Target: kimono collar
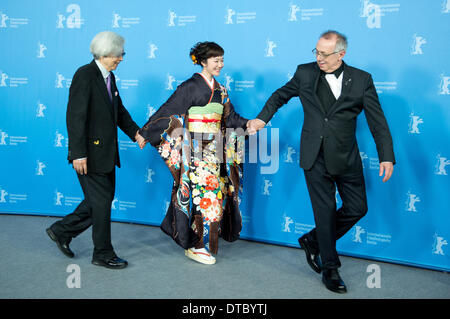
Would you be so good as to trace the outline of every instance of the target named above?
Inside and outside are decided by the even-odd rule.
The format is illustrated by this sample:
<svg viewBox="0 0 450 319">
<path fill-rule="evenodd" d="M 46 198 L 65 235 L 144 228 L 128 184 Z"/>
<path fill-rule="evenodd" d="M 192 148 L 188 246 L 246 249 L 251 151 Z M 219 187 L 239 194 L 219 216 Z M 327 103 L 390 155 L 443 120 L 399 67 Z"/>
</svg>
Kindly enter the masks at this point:
<svg viewBox="0 0 450 319">
<path fill-rule="evenodd" d="M 206 78 L 206 76 L 205 76 L 201 73 L 199 72 L 198 74 L 202 76 L 210 88 L 213 89 L 214 85 L 214 77 L 212 77 L 211 81 Z"/>
</svg>

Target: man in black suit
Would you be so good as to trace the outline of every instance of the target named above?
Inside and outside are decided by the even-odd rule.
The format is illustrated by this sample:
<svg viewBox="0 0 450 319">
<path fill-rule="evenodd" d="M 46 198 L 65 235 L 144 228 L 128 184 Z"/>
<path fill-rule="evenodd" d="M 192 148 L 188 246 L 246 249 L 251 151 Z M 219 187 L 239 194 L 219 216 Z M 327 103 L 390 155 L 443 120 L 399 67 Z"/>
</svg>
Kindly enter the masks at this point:
<svg viewBox="0 0 450 319">
<path fill-rule="evenodd" d="M 90 50 L 94 57 L 92 62 L 79 68 L 74 75 L 70 88 L 66 119 L 69 142 L 68 161 L 72 163 L 77 175 L 85 197 L 73 213 L 56 222 L 46 230 L 51 239 L 56 242 L 59 249 L 68 257 L 75 256 L 69 246 L 71 239 L 77 236 L 92 225 L 92 235 L 94 246 L 92 264 L 115 269 L 124 268 L 128 265 L 127 261 L 117 257 L 111 243 L 111 206 L 115 191 L 115 166 L 120 167 L 117 133 L 117 126 L 134 141 L 143 139 L 137 132 L 139 128 L 123 105 L 117 88 L 113 71 L 123 59 L 124 54 L 124 39 L 116 33 L 105 31 L 96 35 L 90 44 Z"/>
<path fill-rule="evenodd" d="M 247 125 L 250 134 L 254 134 L 270 120 L 279 108 L 288 102 L 292 97 L 299 96 L 304 110 L 304 122 L 301 135 L 300 156 L 300 166 L 304 169 L 305 177 L 313 209 L 316 227 L 310 232 L 299 238 L 300 245 L 305 251 L 308 263 L 316 273 L 322 272 L 322 281 L 329 290 L 341 293 L 346 292 L 346 287 L 337 270 L 341 266 L 336 249 L 336 241 L 355 225 L 367 213 L 367 203 L 362 164 L 355 134 L 357 116 L 363 109 L 370 129 L 375 141 L 380 163 L 379 176 L 384 174 L 383 183 L 391 177 L 395 161 L 392 138 L 385 118 L 370 74 L 347 65 L 343 60 L 347 47 L 347 40 L 345 36 L 335 31 L 327 31 L 321 35 L 315 49 L 316 62 L 299 65 L 293 78 L 285 85 L 273 93 L 256 119 L 250 121 Z M 343 203 L 342 207 L 336 210 L 335 198 L 336 186 Z"/>
</svg>

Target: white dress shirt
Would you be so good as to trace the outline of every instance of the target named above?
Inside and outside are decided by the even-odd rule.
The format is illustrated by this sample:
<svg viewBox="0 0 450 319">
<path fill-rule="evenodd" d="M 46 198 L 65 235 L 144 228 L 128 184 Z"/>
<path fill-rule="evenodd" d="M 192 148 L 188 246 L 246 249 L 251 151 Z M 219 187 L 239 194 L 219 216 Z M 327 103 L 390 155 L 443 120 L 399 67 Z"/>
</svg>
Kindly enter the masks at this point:
<svg viewBox="0 0 450 319">
<path fill-rule="evenodd" d="M 338 78 L 336 78 L 335 74 L 326 74 L 325 77 L 331 89 L 334 96 L 335 96 L 336 100 L 338 99 L 341 93 L 342 87 L 343 72 L 342 71 Z"/>
</svg>

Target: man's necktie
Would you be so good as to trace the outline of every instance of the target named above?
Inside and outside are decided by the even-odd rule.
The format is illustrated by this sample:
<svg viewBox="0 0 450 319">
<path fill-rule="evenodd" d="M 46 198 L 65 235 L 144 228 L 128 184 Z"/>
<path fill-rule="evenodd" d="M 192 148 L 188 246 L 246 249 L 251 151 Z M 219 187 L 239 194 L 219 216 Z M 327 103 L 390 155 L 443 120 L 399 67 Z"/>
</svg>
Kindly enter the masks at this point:
<svg viewBox="0 0 450 319">
<path fill-rule="evenodd" d="M 111 85 L 111 74 L 109 74 L 107 78 L 107 82 L 106 84 L 108 92 L 111 102 L 112 102 L 112 98 Z"/>
</svg>

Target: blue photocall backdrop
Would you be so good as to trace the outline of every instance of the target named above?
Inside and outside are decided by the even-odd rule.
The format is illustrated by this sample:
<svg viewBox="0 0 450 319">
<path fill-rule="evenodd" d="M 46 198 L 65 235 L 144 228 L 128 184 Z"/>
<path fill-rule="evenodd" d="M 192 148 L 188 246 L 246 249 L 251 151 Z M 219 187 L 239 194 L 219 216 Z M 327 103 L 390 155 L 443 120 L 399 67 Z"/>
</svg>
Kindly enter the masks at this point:
<svg viewBox="0 0 450 319">
<path fill-rule="evenodd" d="M 450 25 L 450 1 L 368 0 L 335 1 L 325 0 L 244 1 L 240 0 L 212 1 L 109 1 L 59 0 L 43 1 L 8 0 L 0 2 L 0 212 L 50 216 L 63 216 L 73 211 L 83 197 L 76 175 L 67 161 L 67 135 L 65 115 L 71 78 L 78 67 L 90 62 L 89 44 L 94 35 L 103 30 L 113 30 L 125 38 L 126 57 L 115 72 L 119 90 L 125 105 L 140 127 L 175 90 L 177 85 L 201 69 L 189 60 L 189 50 L 198 41 L 215 41 L 225 49 L 225 66 L 218 80 L 227 87 L 236 110 L 244 117 L 255 118 L 272 92 L 286 83 L 293 75 L 298 64 L 314 61 L 312 53 L 321 32 L 332 28 L 347 35 L 349 42 L 345 63 L 371 72 L 394 140 L 394 149 L 397 161 L 392 178 L 386 183 L 382 183 L 376 149 L 363 114 L 359 115 L 357 133 L 366 182 L 369 210 L 367 215 L 337 243 L 338 251 L 342 254 L 442 270 L 450 270 L 450 200 L 450 142 L 449 138 L 450 106 L 450 72 L 448 32 Z M 303 116 L 301 104 L 296 97 L 280 109 L 262 134 L 258 134 L 258 145 L 251 149 L 259 154 L 257 163 L 245 163 L 243 195 L 241 204 L 243 223 L 241 238 L 297 247 L 297 238 L 315 226 L 303 172 L 299 167 L 299 142 Z M 119 144 L 123 168 L 117 170 L 116 196 L 112 204 L 112 220 L 159 226 L 168 205 L 173 179 L 156 150 L 149 145 L 142 151 L 120 131 Z M 338 193 L 335 200 L 341 205 Z"/>
</svg>

